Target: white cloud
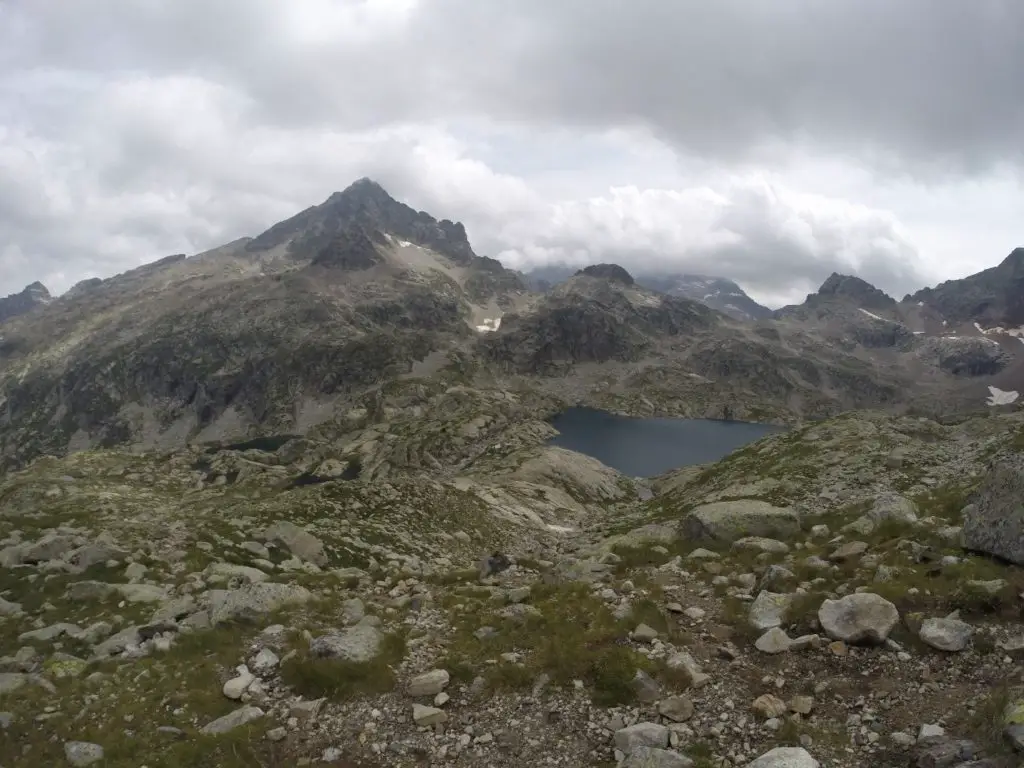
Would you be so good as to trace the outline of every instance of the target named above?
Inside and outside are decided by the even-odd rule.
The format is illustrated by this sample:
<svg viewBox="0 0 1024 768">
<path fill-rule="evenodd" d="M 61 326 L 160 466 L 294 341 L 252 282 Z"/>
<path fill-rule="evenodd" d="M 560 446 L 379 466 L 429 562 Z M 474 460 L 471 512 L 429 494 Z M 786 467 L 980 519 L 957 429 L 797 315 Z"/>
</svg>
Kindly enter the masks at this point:
<svg viewBox="0 0 1024 768">
<path fill-rule="evenodd" d="M 768 303 L 798 300 L 834 270 L 855 272 L 894 294 L 990 266 L 1022 241 L 1019 138 L 1024 117 L 1006 89 L 1020 81 L 1020 49 L 1007 31 L 1020 6 L 990 0 L 976 16 L 960 16 L 947 7 L 921 17 L 911 37 L 882 35 L 876 22 L 913 18 L 906 5 L 839 0 L 810 19 L 795 0 L 753 12 L 738 0 L 688 6 L 641 0 L 630 8 L 588 3 L 484 5 L 457 0 L 308 0 L 225 0 L 212 6 L 185 0 L 124 4 L 110 0 L 7 0 L 0 13 L 0 296 L 39 278 L 56 292 L 87 276 L 104 276 L 174 252 L 196 252 L 265 228 L 364 176 L 372 176 L 399 198 L 438 217 L 464 220 L 476 250 L 522 266 L 549 260 L 619 260 L 628 267 L 669 260 L 688 270 L 726 274 Z M 735 45 L 706 47 L 699 36 L 728 27 Z M 822 61 L 835 52 L 833 79 L 823 77 Z M 987 56 L 968 54 L 976 42 Z"/>
</svg>

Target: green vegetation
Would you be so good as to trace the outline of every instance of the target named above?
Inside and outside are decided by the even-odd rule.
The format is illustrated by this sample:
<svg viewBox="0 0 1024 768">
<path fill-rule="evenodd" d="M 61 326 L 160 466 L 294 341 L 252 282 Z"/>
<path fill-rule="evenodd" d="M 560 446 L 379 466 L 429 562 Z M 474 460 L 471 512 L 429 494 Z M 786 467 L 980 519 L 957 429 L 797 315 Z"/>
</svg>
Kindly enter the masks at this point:
<svg viewBox="0 0 1024 768">
<path fill-rule="evenodd" d="M 296 693 L 308 698 L 328 697 L 333 700 L 343 700 L 362 695 L 384 693 L 393 689 L 396 681 L 395 670 L 405 656 L 406 640 L 405 635 L 396 633 L 384 636 L 379 653 L 372 661 L 361 663 L 335 659 L 313 658 L 305 647 L 283 663 L 281 669 L 282 679 Z"/>
</svg>

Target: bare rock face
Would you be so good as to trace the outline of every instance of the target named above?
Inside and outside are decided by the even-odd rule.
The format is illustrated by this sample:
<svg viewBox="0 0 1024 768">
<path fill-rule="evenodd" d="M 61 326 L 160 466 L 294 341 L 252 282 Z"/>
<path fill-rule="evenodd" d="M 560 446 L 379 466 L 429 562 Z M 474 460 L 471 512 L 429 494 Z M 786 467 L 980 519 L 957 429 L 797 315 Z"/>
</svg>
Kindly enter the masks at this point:
<svg viewBox="0 0 1024 768">
<path fill-rule="evenodd" d="M 879 644 L 885 641 L 899 620 L 899 614 L 895 605 L 876 594 L 864 592 L 848 595 L 838 600 L 825 600 L 818 612 L 819 622 L 828 636 L 835 640 L 841 640 L 849 644 Z"/>
<path fill-rule="evenodd" d="M 962 535 L 965 548 L 1002 558 L 1018 565 L 1024 565 L 1024 458 L 1018 455 L 1004 460 L 992 468 L 975 494 L 973 501 L 965 510 Z"/>
</svg>

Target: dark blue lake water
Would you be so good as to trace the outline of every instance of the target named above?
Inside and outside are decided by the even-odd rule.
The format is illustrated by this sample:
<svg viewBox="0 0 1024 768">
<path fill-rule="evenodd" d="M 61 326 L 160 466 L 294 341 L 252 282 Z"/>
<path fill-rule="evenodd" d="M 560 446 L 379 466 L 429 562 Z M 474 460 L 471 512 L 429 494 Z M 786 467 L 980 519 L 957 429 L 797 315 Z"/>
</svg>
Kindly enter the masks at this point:
<svg viewBox="0 0 1024 768">
<path fill-rule="evenodd" d="M 626 417 L 591 408 L 573 407 L 554 417 L 550 422 L 560 433 L 548 443 L 589 455 L 629 476 L 650 477 L 679 467 L 717 461 L 738 448 L 784 429 L 779 426 L 733 421 Z"/>
</svg>

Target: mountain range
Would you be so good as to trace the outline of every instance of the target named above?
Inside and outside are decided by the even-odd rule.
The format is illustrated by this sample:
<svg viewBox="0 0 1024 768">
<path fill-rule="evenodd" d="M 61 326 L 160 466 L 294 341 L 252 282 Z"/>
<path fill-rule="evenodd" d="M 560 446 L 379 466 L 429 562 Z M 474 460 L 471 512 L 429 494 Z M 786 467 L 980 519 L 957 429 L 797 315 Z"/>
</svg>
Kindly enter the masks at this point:
<svg viewBox="0 0 1024 768">
<path fill-rule="evenodd" d="M 378 183 L 365 178 L 260 234 L 192 256 L 170 256 L 111 278 L 85 281 L 55 300 L 38 282 L 0 303 L 0 466 L 14 468 L 40 455 L 115 444 L 167 449 L 193 442 L 344 430 L 344 412 L 375 401 L 402 381 L 436 379 L 471 386 L 519 386 L 562 403 L 581 402 L 626 413 L 744 418 L 786 423 L 862 407 L 916 409 L 981 407 L 992 391 L 1019 392 L 1024 254 L 1020 248 L 991 270 L 909 296 L 899 302 L 854 276 L 833 275 L 802 303 L 775 311 L 762 307 L 726 278 L 664 273 L 633 276 L 615 265 L 594 265 L 581 270 L 553 267 L 522 274 L 474 252 L 462 224 L 432 217 L 392 198 Z"/>
<path fill-rule="evenodd" d="M 991 270 L 896 300 L 856 276 L 834 274 L 801 303 L 768 312 L 746 303 L 734 283 L 710 277 L 632 274 L 620 265 L 601 262 L 547 277 L 516 272 L 474 251 L 463 226 L 408 207 L 365 178 L 260 234 L 191 256 L 176 254 L 110 278 L 86 280 L 55 299 L 36 283 L 0 304 L 0 748 L 6 766 L 391 768 L 452 764 L 472 768 L 650 768 L 930 766 L 1012 768 L 1024 749 L 1024 686 L 1018 673 L 1024 556 L 1020 495 L 1024 486 L 1019 249 Z M 711 462 L 638 478 L 555 443 L 554 416 L 575 404 L 636 416 L 678 416 L 768 422 L 787 426 Z M 629 450 L 663 450 L 663 422 L 651 420 Z M 749 425 L 701 424 L 716 431 L 748 434 Z"/>
</svg>

